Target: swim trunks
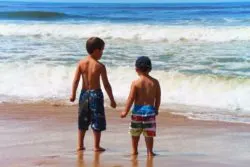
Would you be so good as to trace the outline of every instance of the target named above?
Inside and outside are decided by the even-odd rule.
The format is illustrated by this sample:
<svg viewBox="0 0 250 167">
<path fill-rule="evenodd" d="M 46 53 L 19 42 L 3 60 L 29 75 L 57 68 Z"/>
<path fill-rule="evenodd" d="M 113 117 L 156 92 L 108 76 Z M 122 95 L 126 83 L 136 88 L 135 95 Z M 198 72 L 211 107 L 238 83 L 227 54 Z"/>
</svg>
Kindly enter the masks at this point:
<svg viewBox="0 0 250 167">
<path fill-rule="evenodd" d="M 106 122 L 104 108 L 104 101 L 103 94 L 100 88 L 95 90 L 82 90 L 80 96 L 79 100 L 78 117 L 78 129 L 81 130 L 88 130 L 89 125 L 91 125 L 91 128 L 96 131 L 101 131 L 106 130 Z"/>
<path fill-rule="evenodd" d="M 140 135 L 142 132 L 145 137 L 152 137 L 156 136 L 156 123 L 155 119 L 156 111 L 154 106 L 148 105 L 134 105 L 134 107 L 132 111 L 131 121 L 130 128 L 130 134 L 133 136 L 140 136 Z"/>
</svg>

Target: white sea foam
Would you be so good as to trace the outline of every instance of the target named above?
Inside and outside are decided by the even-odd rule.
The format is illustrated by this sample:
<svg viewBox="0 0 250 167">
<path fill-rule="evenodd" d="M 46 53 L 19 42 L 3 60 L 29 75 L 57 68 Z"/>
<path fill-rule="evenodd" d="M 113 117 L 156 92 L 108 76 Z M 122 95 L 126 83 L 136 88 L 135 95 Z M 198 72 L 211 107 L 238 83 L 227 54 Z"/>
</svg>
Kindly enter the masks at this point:
<svg viewBox="0 0 250 167">
<path fill-rule="evenodd" d="M 216 76 L 190 75 L 190 76 L 175 72 L 153 71 L 152 74 L 160 81 L 162 89 L 162 101 L 163 105 L 170 104 L 177 104 L 225 109 L 240 112 L 249 115 L 250 107 L 249 99 L 250 97 L 250 79 L 238 78 L 221 78 Z M 0 70 L 0 96 L 1 101 L 7 101 L 30 100 L 34 101 L 49 100 L 62 100 L 67 101 L 71 91 L 71 85 L 75 67 L 59 66 L 49 66 L 42 64 L 23 64 L 14 63 L 10 64 L 2 64 Z M 127 98 L 131 82 L 137 78 L 136 74 L 133 68 L 125 67 L 114 68 L 108 68 L 109 78 L 112 85 L 115 97 L 122 102 Z"/>
<path fill-rule="evenodd" d="M 239 41 L 250 40 L 250 27 L 246 26 L 224 27 L 218 27 L 186 26 L 176 26 L 154 25 L 134 24 L 136 25 L 128 24 L 111 24 L 106 23 L 96 24 L 67 24 L 63 23 L 59 24 L 44 24 L 39 23 L 26 24 L 0 23 L 0 35 L 5 36 L 30 36 L 47 38 L 51 37 L 58 38 L 66 37 L 64 38 L 89 38 L 89 36 L 99 36 L 103 38 L 110 39 L 135 40 L 158 41 L 205 41 L 212 42 Z"/>
</svg>

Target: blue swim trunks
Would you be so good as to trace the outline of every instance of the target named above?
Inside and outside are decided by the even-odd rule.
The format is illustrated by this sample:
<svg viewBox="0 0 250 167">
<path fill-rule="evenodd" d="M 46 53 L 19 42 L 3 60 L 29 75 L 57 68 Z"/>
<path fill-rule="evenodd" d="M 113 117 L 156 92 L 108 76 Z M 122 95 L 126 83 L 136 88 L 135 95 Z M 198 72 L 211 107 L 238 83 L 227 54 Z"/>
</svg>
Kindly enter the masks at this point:
<svg viewBox="0 0 250 167">
<path fill-rule="evenodd" d="M 95 90 L 82 90 L 80 96 L 79 100 L 78 117 L 78 129 L 81 130 L 88 130 L 89 125 L 91 125 L 91 128 L 96 131 L 102 131 L 106 130 L 106 122 L 104 108 L 104 101 L 103 94 L 101 89 L 97 89 Z"/>
</svg>

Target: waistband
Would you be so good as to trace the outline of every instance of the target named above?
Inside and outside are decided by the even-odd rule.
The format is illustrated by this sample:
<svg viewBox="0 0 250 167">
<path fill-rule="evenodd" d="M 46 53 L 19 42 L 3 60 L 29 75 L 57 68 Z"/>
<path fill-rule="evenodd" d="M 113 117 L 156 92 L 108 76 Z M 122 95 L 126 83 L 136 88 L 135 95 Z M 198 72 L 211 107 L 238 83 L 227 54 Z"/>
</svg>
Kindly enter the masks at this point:
<svg viewBox="0 0 250 167">
<path fill-rule="evenodd" d="M 82 93 L 87 92 L 101 92 L 103 91 L 99 88 L 97 89 L 91 89 L 87 90 L 83 89 L 81 91 Z"/>
<path fill-rule="evenodd" d="M 133 110 L 137 111 L 138 110 L 155 110 L 155 107 L 151 105 L 141 105 L 135 104 Z"/>
</svg>

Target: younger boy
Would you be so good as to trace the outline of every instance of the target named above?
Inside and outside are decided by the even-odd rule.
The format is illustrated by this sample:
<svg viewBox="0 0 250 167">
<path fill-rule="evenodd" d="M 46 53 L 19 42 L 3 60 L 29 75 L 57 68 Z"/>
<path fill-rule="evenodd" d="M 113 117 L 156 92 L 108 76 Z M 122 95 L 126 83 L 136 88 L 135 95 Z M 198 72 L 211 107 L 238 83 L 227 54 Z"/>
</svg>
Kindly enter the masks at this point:
<svg viewBox="0 0 250 167">
<path fill-rule="evenodd" d="M 129 96 L 126 104 L 125 109 L 121 114 L 122 118 L 126 117 L 133 103 L 134 103 L 134 107 L 132 111 L 131 121 L 130 128 L 130 133 L 132 136 L 132 155 L 138 155 L 138 143 L 140 138 L 140 134 L 143 132 L 145 139 L 147 150 L 147 156 L 154 156 L 153 147 L 153 138 L 156 134 L 156 126 L 155 117 L 158 113 L 159 108 L 161 99 L 161 91 L 160 86 L 158 81 L 149 75 L 152 68 L 151 64 L 151 60 L 146 56 L 142 56 L 137 59 L 135 64 L 136 70 L 139 76 L 138 80 L 133 81 L 131 87 Z"/>
<path fill-rule="evenodd" d="M 105 148 L 100 147 L 101 131 L 104 131 L 106 128 L 106 122 L 104 108 L 104 103 L 103 94 L 100 85 L 100 78 L 101 78 L 105 89 L 110 99 L 111 103 L 110 102 L 111 107 L 116 108 L 116 103 L 112 93 L 112 89 L 108 80 L 106 69 L 104 65 L 98 61 L 102 56 L 105 44 L 103 40 L 97 37 L 92 37 L 87 40 L 86 44 L 86 48 L 89 55 L 85 58 L 79 62 L 75 74 L 74 80 L 72 86 L 72 93 L 70 99 L 71 103 L 75 100 L 76 92 L 80 78 L 82 78 L 82 88 L 79 100 L 78 119 L 78 151 L 85 149 L 84 144 L 84 138 L 86 130 L 88 130 L 88 127 L 91 123 L 91 127 L 93 131 L 94 139 L 94 151 L 105 151 Z"/>
</svg>

